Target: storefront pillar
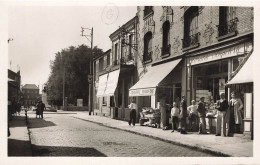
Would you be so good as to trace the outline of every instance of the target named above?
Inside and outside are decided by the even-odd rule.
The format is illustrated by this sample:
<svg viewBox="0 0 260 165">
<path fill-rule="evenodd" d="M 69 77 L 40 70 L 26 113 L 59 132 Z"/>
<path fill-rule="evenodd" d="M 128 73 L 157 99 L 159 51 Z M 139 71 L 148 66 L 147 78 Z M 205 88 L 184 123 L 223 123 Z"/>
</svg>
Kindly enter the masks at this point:
<svg viewBox="0 0 260 165">
<path fill-rule="evenodd" d="M 125 106 L 125 79 L 122 79 L 122 105 L 121 114 L 120 118 L 123 119 L 123 115 L 124 111 L 123 113 Z"/>
<path fill-rule="evenodd" d="M 231 77 L 232 73 L 232 59 L 229 59 L 228 62 L 228 81 Z M 229 87 L 228 90 L 228 102 L 231 98 L 230 99 L 231 95 L 230 93 L 231 93 L 230 88 Z"/>
</svg>

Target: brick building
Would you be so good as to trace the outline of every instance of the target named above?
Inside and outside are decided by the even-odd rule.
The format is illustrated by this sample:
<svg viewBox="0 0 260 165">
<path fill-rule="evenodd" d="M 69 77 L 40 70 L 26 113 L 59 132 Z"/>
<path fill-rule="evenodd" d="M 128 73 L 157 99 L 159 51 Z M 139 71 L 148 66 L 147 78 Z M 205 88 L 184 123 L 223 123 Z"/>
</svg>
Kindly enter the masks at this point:
<svg viewBox="0 0 260 165">
<path fill-rule="evenodd" d="M 211 103 L 216 102 L 219 98 L 219 93 L 225 91 L 226 99 L 229 99 L 232 88 L 228 88 L 225 85 L 234 72 L 253 50 L 253 37 L 254 31 L 253 26 L 254 16 L 253 7 L 211 6 L 138 6 L 135 19 L 136 27 L 136 45 L 134 62 L 136 71 L 131 79 L 130 84 L 129 97 L 137 97 L 138 111 L 139 113 L 143 107 L 149 107 L 158 108 L 158 103 L 164 96 L 166 104 L 170 105 L 175 99 L 184 95 L 186 95 L 188 106 L 193 99 L 198 101 L 200 97 L 204 96 L 207 104 L 207 109 L 211 112 Z M 116 66 L 117 62 L 120 58 L 122 53 L 120 42 L 117 38 L 118 30 L 109 36 L 112 42 L 111 59 L 110 61 L 112 66 Z M 117 91 L 124 91 L 125 88 L 117 88 Z M 126 99 L 119 94 L 118 97 Z M 131 73 L 127 75 L 131 78 Z M 117 97 L 119 107 L 120 103 Z"/>
<path fill-rule="evenodd" d="M 27 106 L 35 106 L 37 102 L 37 101 L 41 100 L 41 98 L 39 92 L 39 86 L 37 86 L 34 84 L 25 84 L 22 88 L 23 95 L 24 99 L 24 105 Z"/>
<path fill-rule="evenodd" d="M 211 112 L 211 103 L 219 99 L 219 93 L 225 91 L 227 100 L 230 95 L 230 88 L 225 87 L 225 83 L 231 78 L 231 75 L 253 48 L 253 7 L 229 7 L 207 6 L 162 6 L 140 6 L 136 8 L 138 20 L 137 31 L 138 54 L 137 63 L 138 72 L 137 76 L 138 82 L 130 88 L 130 96 L 138 96 L 138 101 L 139 109 L 146 106 L 156 108 L 159 101 L 162 95 L 166 95 L 166 104 L 170 104 L 178 97 L 182 95 L 186 95 L 188 106 L 193 99 L 199 101 L 200 96 L 204 96 L 207 104 L 207 109 Z"/>
</svg>

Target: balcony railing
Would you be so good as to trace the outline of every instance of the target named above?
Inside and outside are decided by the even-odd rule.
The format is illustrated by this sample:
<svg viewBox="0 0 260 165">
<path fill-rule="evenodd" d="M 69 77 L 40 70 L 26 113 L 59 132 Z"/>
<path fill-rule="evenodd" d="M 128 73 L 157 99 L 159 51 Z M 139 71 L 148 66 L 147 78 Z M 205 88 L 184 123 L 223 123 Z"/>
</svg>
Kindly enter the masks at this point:
<svg viewBox="0 0 260 165">
<path fill-rule="evenodd" d="M 238 18 L 234 18 L 236 19 L 233 19 L 223 23 L 224 24 L 217 25 L 218 29 L 218 35 L 219 37 L 224 36 L 230 34 L 236 34 L 237 32 L 237 26 Z"/>
<path fill-rule="evenodd" d="M 125 56 L 120 59 L 120 63 L 122 64 L 126 64 L 128 62 L 133 60 L 133 56 L 134 55 L 130 54 L 126 56 Z"/>
<path fill-rule="evenodd" d="M 152 61 L 152 56 L 153 52 L 151 51 L 143 55 L 143 63 L 148 63 Z"/>
<path fill-rule="evenodd" d="M 194 34 L 190 36 L 185 37 L 182 41 L 183 49 L 194 48 L 199 46 L 199 42 L 200 32 L 195 34 Z"/>
<path fill-rule="evenodd" d="M 170 55 L 171 44 L 170 46 L 170 44 L 166 46 L 163 46 L 161 49 L 161 56 L 166 56 Z"/>
</svg>

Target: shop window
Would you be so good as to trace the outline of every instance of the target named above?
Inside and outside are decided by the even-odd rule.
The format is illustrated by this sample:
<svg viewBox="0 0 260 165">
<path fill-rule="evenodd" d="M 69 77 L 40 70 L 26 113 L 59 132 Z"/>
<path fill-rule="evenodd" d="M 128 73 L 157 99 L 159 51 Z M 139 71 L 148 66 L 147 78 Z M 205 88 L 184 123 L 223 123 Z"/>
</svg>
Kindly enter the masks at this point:
<svg viewBox="0 0 260 165">
<path fill-rule="evenodd" d="M 235 58 L 233 59 L 232 60 L 232 72 L 233 72 L 238 68 L 239 64 L 239 58 Z"/>
<path fill-rule="evenodd" d="M 236 16 L 236 8 L 234 7 L 226 7 L 222 6 L 220 7 L 219 8 L 219 25 L 217 25 L 218 29 L 218 40 L 220 40 L 234 36 L 237 34 L 237 26 L 238 18 Z"/>
<path fill-rule="evenodd" d="M 143 62 L 146 63 L 151 62 L 152 60 L 152 34 L 151 32 L 147 32 L 144 37 L 144 47 Z"/>
<path fill-rule="evenodd" d="M 162 45 L 162 49 L 161 53 L 162 53 L 161 55 L 163 56 L 168 54 L 169 56 L 170 54 L 170 45 L 171 47 L 170 42 L 170 23 L 171 22 L 168 21 L 164 22 L 162 29 L 163 27 L 163 34 Z"/>
<path fill-rule="evenodd" d="M 200 34 L 198 31 L 198 7 L 196 6 L 192 6 L 194 7 L 191 7 L 185 12 L 184 17 L 184 32 L 183 45 L 183 49 L 185 50 L 197 47 L 199 46 L 199 38 Z"/>
</svg>

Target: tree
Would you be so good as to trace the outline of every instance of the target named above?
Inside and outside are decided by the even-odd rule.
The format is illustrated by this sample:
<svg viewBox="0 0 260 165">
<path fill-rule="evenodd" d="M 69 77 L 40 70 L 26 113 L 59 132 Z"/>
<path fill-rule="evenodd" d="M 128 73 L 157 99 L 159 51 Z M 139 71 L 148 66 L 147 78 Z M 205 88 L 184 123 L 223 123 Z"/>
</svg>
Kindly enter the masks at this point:
<svg viewBox="0 0 260 165">
<path fill-rule="evenodd" d="M 83 99 L 83 104 L 86 105 L 88 104 L 88 90 L 89 92 L 88 83 L 88 76 L 90 68 L 91 56 L 91 48 L 85 45 L 81 45 L 77 47 L 71 46 L 69 48 L 63 49 L 59 52 L 57 52 L 53 61 L 50 61 L 51 72 L 48 79 L 47 83 L 46 83 L 48 99 L 49 104 L 56 105 L 62 105 L 63 98 L 63 72 L 65 72 L 65 95 L 69 104 L 76 104 L 78 98 Z M 103 53 L 102 49 L 95 47 L 93 49 L 93 56 L 95 55 L 97 56 Z"/>
</svg>

